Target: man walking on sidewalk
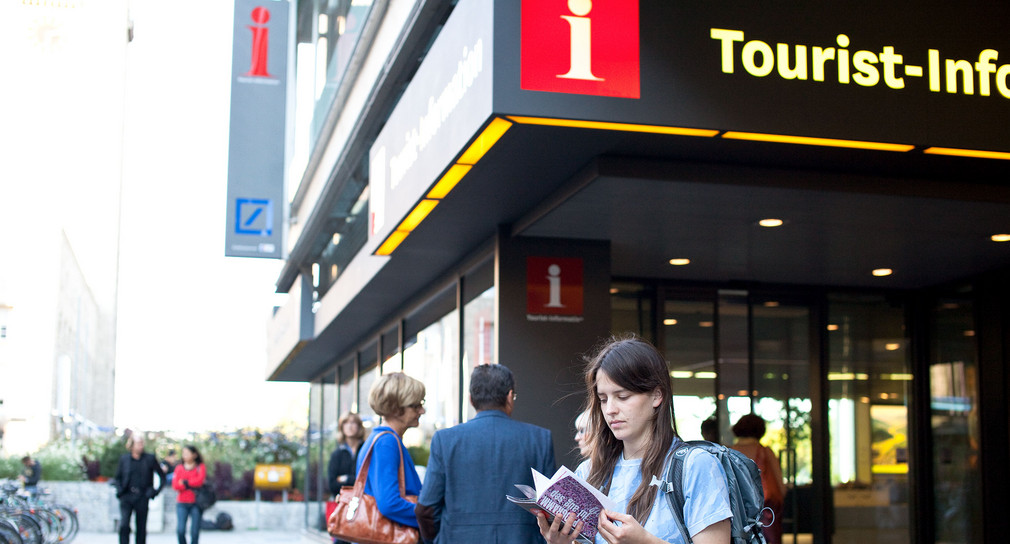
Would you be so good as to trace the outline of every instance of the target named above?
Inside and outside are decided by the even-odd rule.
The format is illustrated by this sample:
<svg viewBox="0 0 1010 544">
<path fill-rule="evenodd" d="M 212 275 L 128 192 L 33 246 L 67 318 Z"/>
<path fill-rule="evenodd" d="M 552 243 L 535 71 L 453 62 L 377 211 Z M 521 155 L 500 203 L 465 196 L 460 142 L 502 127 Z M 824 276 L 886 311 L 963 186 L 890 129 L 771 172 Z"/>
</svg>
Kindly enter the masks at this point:
<svg viewBox="0 0 1010 544">
<path fill-rule="evenodd" d="M 156 458 L 151 454 L 144 451 L 144 438 L 136 431 L 128 444 L 129 452 L 120 457 L 115 477 L 116 495 L 120 503 L 119 544 L 129 544 L 131 515 L 136 514 L 136 544 L 146 544 L 146 524 L 150 500 L 160 492 L 165 480 L 165 476 Z M 154 473 L 159 475 L 158 488 L 154 487 Z"/>
<path fill-rule="evenodd" d="M 424 481 L 415 511 L 419 524 L 420 533 L 425 543 L 543 543 L 535 517 L 508 502 L 504 494 L 517 483 L 532 485 L 531 467 L 546 475 L 554 475 L 555 461 L 551 433 L 546 429 L 510 419 L 515 400 L 513 374 L 504 364 L 478 365 L 472 372 L 470 386 L 470 401 L 478 414 L 465 424 L 437 431 L 432 438 L 431 451 Z"/>
</svg>

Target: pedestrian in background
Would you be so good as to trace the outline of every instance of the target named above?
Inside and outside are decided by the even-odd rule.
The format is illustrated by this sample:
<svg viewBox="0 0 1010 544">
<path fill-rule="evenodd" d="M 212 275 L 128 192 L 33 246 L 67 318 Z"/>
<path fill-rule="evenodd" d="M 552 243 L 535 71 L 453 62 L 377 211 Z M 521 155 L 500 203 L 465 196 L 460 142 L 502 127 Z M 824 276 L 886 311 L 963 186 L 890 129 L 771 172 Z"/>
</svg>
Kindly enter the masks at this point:
<svg viewBox="0 0 1010 544">
<path fill-rule="evenodd" d="M 574 438 L 577 444 L 579 455 L 581 459 L 588 459 L 590 452 L 588 436 L 589 415 L 587 411 L 582 411 L 577 417 L 574 424 L 576 431 Z"/>
<path fill-rule="evenodd" d="M 427 543 L 542 543 L 535 519 L 521 509 L 510 506 L 504 494 L 518 482 L 533 486 L 531 467 L 550 477 L 555 471 L 555 460 L 551 432 L 543 428 L 513 420 L 511 416 L 516 398 L 513 373 L 500 363 L 475 366 L 471 374 L 469 392 L 471 404 L 476 411 L 475 417 L 463 424 L 437 431 L 432 438 L 430 454 L 423 487 L 415 510 L 422 538 Z"/>
<path fill-rule="evenodd" d="M 357 413 L 347 412 L 338 421 L 338 448 L 331 454 L 328 465 L 328 485 L 332 495 L 339 495 L 341 487 L 353 484 L 355 478 L 358 453 L 364 440 L 365 430 L 361 419 Z M 346 544 L 344 540 L 334 539 L 334 544 Z"/>
<path fill-rule="evenodd" d="M 206 469 L 202 457 L 196 447 L 192 445 L 185 445 L 182 450 L 182 462 L 175 467 L 172 479 L 172 486 L 178 493 L 176 506 L 177 520 L 177 535 L 179 544 L 187 544 L 185 532 L 188 519 L 190 522 L 190 538 L 191 544 L 198 544 L 202 513 L 196 499 L 196 490 L 207 484 L 206 479 Z"/>
<path fill-rule="evenodd" d="M 117 468 L 114 483 L 120 508 L 119 533 L 119 544 L 129 544 L 131 517 L 135 516 L 136 533 L 135 540 L 136 544 L 146 544 L 146 525 L 150 501 L 160 492 L 166 478 L 155 456 L 145 451 L 145 439 L 135 431 L 127 442 L 128 453 L 121 456 Z M 159 476 L 158 488 L 154 487 L 154 474 Z"/>
<path fill-rule="evenodd" d="M 358 452 L 364 440 L 365 430 L 361 419 L 358 414 L 349 411 L 340 418 L 338 426 L 338 447 L 331 454 L 328 465 L 328 473 L 329 489 L 332 495 L 338 495 L 342 486 L 352 485 L 355 477 Z"/>
<path fill-rule="evenodd" d="M 175 468 L 178 464 L 178 456 L 175 449 L 169 449 L 166 456 L 162 459 L 161 464 L 162 471 L 166 474 L 168 484 L 171 484 L 174 476 L 174 472 Z"/>
<path fill-rule="evenodd" d="M 423 383 L 400 372 L 382 375 L 370 389 L 368 401 L 370 406 L 377 415 L 382 416 L 384 424 L 375 428 L 364 443 L 361 451 L 367 452 L 374 442 L 367 474 L 364 492 L 374 497 L 379 512 L 388 519 L 407 526 L 418 528 L 417 520 L 414 514 L 414 504 L 401 496 L 399 485 L 399 473 L 402 453 L 406 495 L 420 495 L 421 482 L 412 459 L 401 439 L 406 429 L 419 426 L 419 419 L 425 412 L 424 406 L 425 388 Z M 366 455 L 358 455 L 356 471 L 360 472 Z"/>
<path fill-rule="evenodd" d="M 705 420 L 701 423 L 700 428 L 702 439 L 717 444 L 719 443 L 719 432 L 717 419 L 713 416 Z"/>
<path fill-rule="evenodd" d="M 669 503 L 651 483 L 653 476 L 667 474 L 672 452 L 682 443 L 674 427 L 671 380 L 666 360 L 652 345 L 636 337 L 611 338 L 589 359 L 585 372 L 587 395 L 586 408 L 590 414 L 589 459 L 581 463 L 575 472 L 614 501 L 620 511 L 602 510 L 598 520 L 596 544 L 624 542 L 656 542 L 683 543 L 684 539 Z M 685 460 L 683 484 L 686 501 L 683 513 L 684 523 L 694 544 L 729 544 L 731 536 L 731 511 L 725 476 L 717 459 L 707 452 L 697 449 L 689 452 Z M 584 523 L 574 523 L 575 515 L 556 516 L 551 523 L 542 512 L 537 517 L 541 532 L 549 544 L 572 544 Z"/>
<path fill-rule="evenodd" d="M 25 455 L 21 460 L 23 467 L 22 473 L 18 477 L 22 482 L 26 491 L 34 498 L 37 494 L 37 487 L 41 477 L 42 470 L 40 462 L 34 459 L 29 455 Z"/>
<path fill-rule="evenodd" d="M 741 417 L 731 428 L 737 439 L 731 447 L 754 461 L 760 470 L 763 490 L 765 497 L 765 504 L 772 512 L 766 510 L 762 512 L 763 531 L 767 544 L 781 544 L 783 529 L 781 518 L 784 506 L 785 489 L 778 457 L 770 448 L 759 443 L 766 431 L 766 423 L 761 417 L 754 414 L 748 414 Z"/>
</svg>

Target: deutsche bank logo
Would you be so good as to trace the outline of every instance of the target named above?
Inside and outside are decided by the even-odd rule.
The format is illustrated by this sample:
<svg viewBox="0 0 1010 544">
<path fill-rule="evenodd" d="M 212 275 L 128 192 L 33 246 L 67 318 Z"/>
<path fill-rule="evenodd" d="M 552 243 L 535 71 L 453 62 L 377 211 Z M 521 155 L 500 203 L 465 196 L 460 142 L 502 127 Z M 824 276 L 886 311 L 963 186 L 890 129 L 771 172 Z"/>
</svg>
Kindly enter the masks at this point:
<svg viewBox="0 0 1010 544">
<path fill-rule="evenodd" d="M 521 88 L 527 90 L 633 98 L 640 98 L 639 0 L 523 0 L 521 19 Z"/>
<path fill-rule="evenodd" d="M 273 206 L 271 201 L 267 199 L 253 199 L 237 198 L 236 203 L 236 213 L 235 234 L 267 236 L 272 236 L 273 214 Z"/>
</svg>

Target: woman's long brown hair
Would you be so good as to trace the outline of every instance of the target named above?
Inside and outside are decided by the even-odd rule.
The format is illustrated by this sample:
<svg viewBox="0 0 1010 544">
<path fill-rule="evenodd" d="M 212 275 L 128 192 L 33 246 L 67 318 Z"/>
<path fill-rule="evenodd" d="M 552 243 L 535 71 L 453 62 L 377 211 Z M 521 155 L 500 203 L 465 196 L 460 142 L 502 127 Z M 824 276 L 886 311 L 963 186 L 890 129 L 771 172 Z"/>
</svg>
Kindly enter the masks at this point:
<svg viewBox="0 0 1010 544">
<path fill-rule="evenodd" d="M 586 481 L 607 493 L 614 469 L 623 452 L 623 443 L 615 438 L 604 420 L 596 386 L 598 373 L 602 371 L 616 384 L 631 393 L 651 393 L 659 389 L 662 403 L 654 411 L 649 442 L 641 464 L 642 477 L 640 484 L 628 502 L 627 512 L 644 526 L 656 497 L 656 491 L 650 487 L 652 475 L 661 476 L 667 453 L 676 434 L 673 412 L 671 383 L 667 364 L 663 356 L 649 343 L 634 336 L 610 338 L 587 362 L 585 377 L 588 398 L 585 407 L 589 412 L 593 434 L 589 438 L 591 448 L 590 459 L 590 472 Z"/>
</svg>

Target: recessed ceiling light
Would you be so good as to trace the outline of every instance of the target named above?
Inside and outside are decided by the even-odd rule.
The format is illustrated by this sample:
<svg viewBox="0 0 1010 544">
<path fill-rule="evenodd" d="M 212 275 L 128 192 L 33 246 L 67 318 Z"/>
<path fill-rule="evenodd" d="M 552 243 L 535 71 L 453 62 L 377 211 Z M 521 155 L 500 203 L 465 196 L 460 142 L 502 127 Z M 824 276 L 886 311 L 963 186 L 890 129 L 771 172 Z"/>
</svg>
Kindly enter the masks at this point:
<svg viewBox="0 0 1010 544">
<path fill-rule="evenodd" d="M 699 327 L 704 328 L 708 328 L 713 327 L 714 323 L 715 322 L 709 321 L 700 321 L 698 324 Z"/>
<path fill-rule="evenodd" d="M 1010 234 L 995 234 L 991 236 L 991 240 L 995 242 L 1006 242 L 1010 241 Z"/>
<path fill-rule="evenodd" d="M 669 326 L 675 325 L 678 323 L 677 319 L 669 318 L 663 320 L 663 324 Z"/>
<path fill-rule="evenodd" d="M 827 325 L 827 330 L 830 331 L 835 331 L 839 330 L 839 325 L 835 324 L 831 324 Z"/>
<path fill-rule="evenodd" d="M 778 227 L 784 224 L 783 220 L 775 218 L 768 218 L 764 219 L 758 220 L 758 224 L 763 227 Z"/>
<path fill-rule="evenodd" d="M 686 258 L 672 258 L 674 259 L 670 259 L 669 263 L 672 265 L 677 266 L 683 266 L 688 264 L 691 262 L 690 259 Z"/>
<path fill-rule="evenodd" d="M 888 343 L 886 344 L 885 345 L 885 350 L 890 351 L 895 351 L 899 349 L 901 344 L 897 343 Z"/>
<path fill-rule="evenodd" d="M 872 271 L 872 275 L 877 277 L 881 277 L 888 276 L 893 274 L 893 270 L 888 268 L 880 268 Z"/>
<path fill-rule="evenodd" d="M 611 293 L 609 294 L 616 294 L 620 291 L 619 290 L 618 288 L 610 288 L 609 292 Z"/>
<path fill-rule="evenodd" d="M 778 301 L 767 301 L 763 303 L 763 306 L 770 308 L 776 307 L 780 306 Z"/>
<path fill-rule="evenodd" d="M 973 330 L 965 330 L 963 333 L 964 336 L 969 337 L 974 337 L 975 335 L 975 331 Z"/>
</svg>

